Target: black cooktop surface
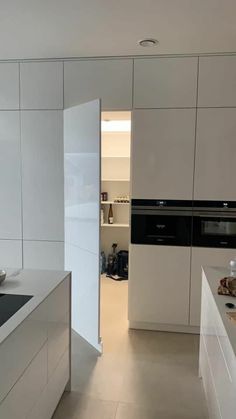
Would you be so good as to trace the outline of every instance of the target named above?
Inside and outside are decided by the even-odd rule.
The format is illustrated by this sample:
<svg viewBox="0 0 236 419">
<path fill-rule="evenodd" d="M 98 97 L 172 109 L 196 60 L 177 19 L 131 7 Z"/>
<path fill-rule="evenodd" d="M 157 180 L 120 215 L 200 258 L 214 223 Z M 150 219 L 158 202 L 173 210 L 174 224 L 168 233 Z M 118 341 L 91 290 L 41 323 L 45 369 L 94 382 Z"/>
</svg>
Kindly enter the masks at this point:
<svg viewBox="0 0 236 419">
<path fill-rule="evenodd" d="M 11 317 L 23 306 L 34 296 L 23 295 L 11 294 L 4 294 L 0 293 L 0 326 L 2 325 Z"/>
</svg>

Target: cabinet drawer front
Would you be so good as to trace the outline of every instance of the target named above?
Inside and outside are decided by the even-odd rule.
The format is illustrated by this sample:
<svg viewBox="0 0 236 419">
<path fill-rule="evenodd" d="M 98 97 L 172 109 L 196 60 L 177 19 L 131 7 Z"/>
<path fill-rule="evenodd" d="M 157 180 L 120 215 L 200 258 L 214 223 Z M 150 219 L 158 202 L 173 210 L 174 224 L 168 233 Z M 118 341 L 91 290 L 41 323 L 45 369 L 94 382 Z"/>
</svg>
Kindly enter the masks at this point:
<svg viewBox="0 0 236 419">
<path fill-rule="evenodd" d="M 1 358 L 0 367 L 0 383 L 0 401 L 4 398 L 9 391 L 16 382 L 27 367 L 29 363 L 47 340 L 47 306 L 44 301 L 1 345 L 0 346 L 0 360 Z M 17 357 L 15 356 L 16 352 L 17 347 Z"/>
<path fill-rule="evenodd" d="M 47 382 L 47 345 L 45 344 L 44 346 L 36 356 L 21 377 L 14 386 L 10 392 L 4 400 L 0 405 L 0 415 L 1 419 L 25 419 L 27 415 L 37 401 Z"/>
<path fill-rule="evenodd" d="M 27 417 L 27 419 L 51 419 L 55 409 L 65 389 L 67 383 L 69 379 L 69 349 L 67 349 L 62 358 L 56 369 L 50 379 L 46 387 L 37 403 L 33 409 Z"/>
</svg>

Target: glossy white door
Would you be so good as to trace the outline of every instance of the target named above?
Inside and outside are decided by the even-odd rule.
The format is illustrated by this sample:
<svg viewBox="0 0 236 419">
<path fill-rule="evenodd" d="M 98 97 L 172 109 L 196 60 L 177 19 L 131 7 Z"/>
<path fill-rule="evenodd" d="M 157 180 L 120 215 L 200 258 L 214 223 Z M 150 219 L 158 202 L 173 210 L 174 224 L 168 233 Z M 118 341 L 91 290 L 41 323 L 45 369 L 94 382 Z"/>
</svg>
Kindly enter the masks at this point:
<svg viewBox="0 0 236 419">
<path fill-rule="evenodd" d="M 193 109 L 177 109 L 153 110 L 136 110 L 133 112 L 132 139 L 131 184 L 132 198 L 141 199 L 183 199 L 188 200 L 192 199 L 194 157 L 195 127 L 195 115 L 196 111 Z"/>
<path fill-rule="evenodd" d="M 198 109 L 195 167 L 194 192 L 194 199 L 199 200 L 236 200 L 235 175 L 236 149 L 236 108 L 217 108 L 213 109 Z"/>
<path fill-rule="evenodd" d="M 64 111 L 64 160 L 65 182 L 65 269 L 72 271 L 72 328 L 97 349 L 101 351 L 99 326 L 100 318 L 100 194 L 100 171 L 101 149 L 100 126 L 101 117 L 100 112 L 100 101 L 96 100 L 91 102 L 70 108 Z"/>
</svg>

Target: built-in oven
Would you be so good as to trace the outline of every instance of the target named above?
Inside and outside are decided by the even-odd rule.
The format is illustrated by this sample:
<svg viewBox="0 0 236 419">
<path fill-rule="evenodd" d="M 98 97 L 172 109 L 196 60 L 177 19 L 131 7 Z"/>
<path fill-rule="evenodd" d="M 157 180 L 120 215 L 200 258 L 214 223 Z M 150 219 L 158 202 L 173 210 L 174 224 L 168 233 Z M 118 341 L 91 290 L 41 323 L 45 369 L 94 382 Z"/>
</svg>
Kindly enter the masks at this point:
<svg viewBox="0 0 236 419">
<path fill-rule="evenodd" d="M 193 206 L 193 230 L 192 245 L 197 247 L 220 248 L 236 248 L 236 202 L 228 201 L 194 201 Z"/>
<path fill-rule="evenodd" d="M 192 212 L 192 201 L 160 200 L 152 200 L 132 199 L 131 216 L 131 243 L 136 244 L 167 245 L 172 246 L 191 246 Z"/>
</svg>

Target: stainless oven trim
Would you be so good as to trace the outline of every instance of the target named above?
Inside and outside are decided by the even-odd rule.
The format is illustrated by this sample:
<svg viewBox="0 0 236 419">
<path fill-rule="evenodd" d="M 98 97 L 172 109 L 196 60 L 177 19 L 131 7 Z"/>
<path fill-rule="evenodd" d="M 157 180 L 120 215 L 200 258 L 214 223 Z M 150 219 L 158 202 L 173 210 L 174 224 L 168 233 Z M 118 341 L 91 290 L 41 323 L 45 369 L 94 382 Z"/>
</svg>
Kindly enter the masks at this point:
<svg viewBox="0 0 236 419">
<path fill-rule="evenodd" d="M 236 218 L 236 211 L 230 212 L 222 212 L 216 211 L 212 212 L 197 211 L 193 211 L 193 217 L 198 217 L 203 218 L 207 217 L 208 218 L 221 218 L 222 220 L 230 218 Z"/>
<path fill-rule="evenodd" d="M 142 208 L 143 209 L 134 208 L 136 209 L 132 209 L 132 215 L 155 215 L 159 216 L 159 215 L 163 216 L 167 215 L 168 216 L 183 216 L 183 217 L 187 216 L 192 217 L 193 214 L 192 211 L 187 210 L 183 211 L 177 210 L 167 210 L 165 209 L 161 210 L 156 208 L 154 209 L 147 209 L 149 210 Z"/>
<path fill-rule="evenodd" d="M 192 213 L 192 207 L 182 207 L 178 206 L 174 207 L 160 206 L 148 206 L 136 205 L 132 205 L 132 210 L 142 210 L 144 211 L 149 210 L 162 211 L 160 212 L 167 211 L 191 211 Z"/>
</svg>

